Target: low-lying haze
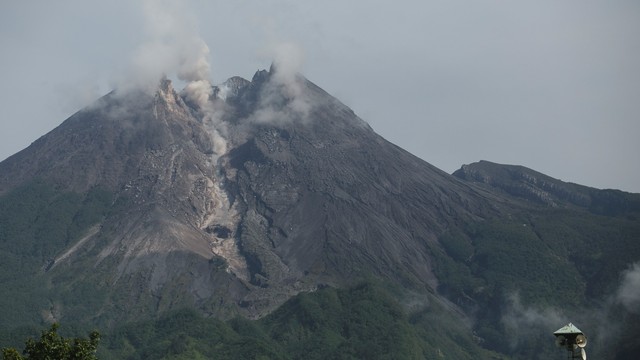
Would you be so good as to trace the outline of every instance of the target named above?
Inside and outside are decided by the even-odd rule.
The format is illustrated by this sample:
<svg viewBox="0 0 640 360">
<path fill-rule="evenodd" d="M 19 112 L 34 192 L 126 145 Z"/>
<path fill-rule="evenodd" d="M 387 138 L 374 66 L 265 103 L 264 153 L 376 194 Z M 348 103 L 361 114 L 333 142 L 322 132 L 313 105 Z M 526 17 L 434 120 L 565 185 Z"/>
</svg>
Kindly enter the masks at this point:
<svg viewBox="0 0 640 360">
<path fill-rule="evenodd" d="M 144 80 L 147 73 L 163 72 L 197 92 L 204 81 L 219 83 L 236 74 L 249 79 L 256 70 L 269 67 L 273 59 L 286 62 L 352 108 L 384 137 L 450 173 L 463 164 L 482 160 L 527 166 L 556 178 L 591 186 L 640 192 L 640 143 L 636 138 L 640 131 L 640 3 L 633 1 L 538 1 L 534 2 L 474 1 L 348 1 L 299 2 L 290 0 L 240 1 L 116 1 L 102 2 L 67 0 L 63 1 L 4 2 L 0 3 L 0 72 L 0 160 L 12 155 L 62 122 L 68 116 L 120 84 Z"/>
</svg>

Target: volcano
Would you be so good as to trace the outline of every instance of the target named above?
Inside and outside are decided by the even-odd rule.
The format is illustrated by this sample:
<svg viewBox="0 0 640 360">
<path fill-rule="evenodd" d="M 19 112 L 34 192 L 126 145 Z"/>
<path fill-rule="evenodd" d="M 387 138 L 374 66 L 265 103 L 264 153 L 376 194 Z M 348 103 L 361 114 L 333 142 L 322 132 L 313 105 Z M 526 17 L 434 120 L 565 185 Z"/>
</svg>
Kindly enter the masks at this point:
<svg viewBox="0 0 640 360">
<path fill-rule="evenodd" d="M 219 296 L 239 306 L 237 310 L 256 317 L 298 292 L 311 290 L 322 284 L 338 285 L 371 273 L 415 287 L 435 291 L 439 283 L 433 273 L 428 244 L 437 244 L 437 237 L 450 226 L 500 211 L 485 195 L 381 138 L 347 107 L 300 75 L 294 81 L 299 93 L 291 98 L 286 85 L 276 82 L 275 70 L 258 72 L 250 82 L 236 77 L 215 88 L 212 106 L 220 110 L 215 124 L 203 111 L 176 92 L 169 80 L 163 80 L 153 96 L 138 91 L 124 95 L 113 92 L 81 111 L 19 153 L 2 163 L 0 192 L 7 193 L 17 185 L 39 178 L 61 191 L 82 194 L 97 188 L 109 192 L 121 209 L 96 223 L 76 242 L 44 259 L 50 272 L 69 272 L 77 263 L 86 260 L 86 248 L 94 251 L 93 268 L 106 272 L 111 287 L 142 282 L 145 293 L 165 299 L 167 288 L 201 306 Z M 229 152 L 217 155 L 212 131 L 223 127 Z M 184 277 L 176 291 L 173 280 Z"/>
<path fill-rule="evenodd" d="M 325 287 L 346 287 L 368 277 L 395 284 L 405 291 L 438 300 L 463 320 L 496 302 L 518 281 L 526 283 L 524 295 L 558 298 L 578 304 L 605 296 L 606 285 L 640 255 L 636 240 L 630 241 L 640 228 L 636 215 L 640 210 L 637 194 L 592 189 L 562 182 L 527 169 L 483 162 L 463 167 L 451 176 L 382 138 L 352 110 L 301 75 L 283 77 L 274 66 L 268 71 L 258 71 L 251 81 L 235 77 L 213 88 L 206 106 L 195 104 L 184 92 L 178 93 L 166 78 L 152 94 L 144 91 L 112 92 L 76 114 L 20 152 L 0 163 L 1 239 L 5 287 L 27 295 L 14 315 L 6 317 L 1 325 L 6 328 L 41 321 L 73 321 L 109 325 L 149 317 L 174 309 L 191 306 L 207 316 L 261 318 L 297 294 Z M 592 234 L 606 235 L 609 245 L 585 239 L 581 219 L 592 224 Z M 478 317 L 480 325 L 497 321 L 499 308 Z M 549 285 L 544 280 L 550 273 L 571 286 Z M 500 349 L 488 332 L 478 335 L 491 348 Z M 604 269 L 614 251 L 623 251 L 614 265 Z M 16 304 L 4 298 L 0 306 L 15 310 Z M 600 258 L 592 257 L 594 246 L 600 249 Z M 603 271 L 585 267 L 588 260 Z M 569 220 L 558 223 L 554 215 L 564 216 Z"/>
</svg>

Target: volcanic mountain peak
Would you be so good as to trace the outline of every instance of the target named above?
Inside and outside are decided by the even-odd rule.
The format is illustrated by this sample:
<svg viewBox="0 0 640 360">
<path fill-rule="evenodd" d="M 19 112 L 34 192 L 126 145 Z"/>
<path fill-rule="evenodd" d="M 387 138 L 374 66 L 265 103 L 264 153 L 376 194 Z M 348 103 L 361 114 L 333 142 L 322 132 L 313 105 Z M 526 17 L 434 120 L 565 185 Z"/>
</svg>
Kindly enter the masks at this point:
<svg viewBox="0 0 640 360">
<path fill-rule="evenodd" d="M 179 117 L 188 117 L 189 113 L 187 109 L 187 106 L 182 98 L 177 93 L 174 89 L 171 80 L 163 78 L 160 83 L 155 95 L 154 112 L 157 119 L 158 117 L 158 107 L 160 104 L 167 110 L 173 113 Z"/>
<path fill-rule="evenodd" d="M 235 76 L 228 79 L 220 85 L 218 85 L 214 91 L 214 95 L 220 99 L 225 100 L 228 98 L 238 96 L 241 90 L 250 85 L 251 82 L 239 76 Z"/>
</svg>

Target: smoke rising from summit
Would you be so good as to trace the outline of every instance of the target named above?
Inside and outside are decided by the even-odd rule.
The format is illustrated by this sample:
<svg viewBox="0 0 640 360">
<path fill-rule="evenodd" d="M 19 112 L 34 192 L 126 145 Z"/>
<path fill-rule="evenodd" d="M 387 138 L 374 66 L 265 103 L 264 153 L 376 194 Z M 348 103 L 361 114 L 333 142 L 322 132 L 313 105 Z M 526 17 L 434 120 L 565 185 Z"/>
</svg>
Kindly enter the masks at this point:
<svg viewBox="0 0 640 360">
<path fill-rule="evenodd" d="M 133 55 L 130 68 L 115 87 L 120 91 L 131 89 L 139 89 L 152 94 L 157 88 L 159 80 L 164 77 L 177 79 L 184 84 L 181 94 L 191 105 L 197 107 L 202 123 L 208 128 L 215 153 L 219 156 L 227 151 L 229 135 L 227 125 L 222 120 L 226 108 L 221 102 L 211 101 L 214 90 L 211 80 L 210 49 L 199 34 L 196 18 L 189 10 L 186 2 L 167 0 L 158 1 L 144 0 L 141 7 L 144 18 L 145 41 L 137 47 Z M 303 79 L 300 74 L 304 61 L 304 54 L 301 47 L 295 43 L 283 41 L 268 41 L 264 55 L 273 60 L 272 72 L 268 84 L 262 88 L 261 102 L 253 115 L 247 120 L 251 122 L 264 123 L 288 122 L 297 119 L 307 120 L 311 106 L 311 102 L 304 93 Z M 273 104 L 285 104 L 283 109 Z"/>
<path fill-rule="evenodd" d="M 273 59 L 276 71 L 274 75 L 274 80 L 279 83 L 289 85 L 294 85 L 296 76 L 301 72 L 304 62 L 304 53 L 300 46 L 292 42 L 280 42 L 282 43 L 277 43 L 272 46 L 271 55 Z"/>
<path fill-rule="evenodd" d="M 135 51 L 132 57 L 130 67 L 126 72 L 125 76 L 118 80 L 116 87 L 121 90 L 136 88 L 151 92 L 155 90 L 160 79 L 165 76 L 174 77 L 187 83 L 187 95 L 196 103 L 201 104 L 200 100 L 206 97 L 205 93 L 212 91 L 203 85 L 210 84 L 211 69 L 209 61 L 209 47 L 197 32 L 197 22 L 195 18 L 182 2 L 166 0 L 158 1 L 144 0 L 141 7 L 144 20 L 145 40 Z"/>
<path fill-rule="evenodd" d="M 291 100 L 290 106 L 292 110 L 301 114 L 306 118 L 311 107 L 309 103 L 303 96 L 303 86 L 299 78 L 304 62 L 304 55 L 302 49 L 294 43 L 288 42 L 283 42 L 275 46 L 273 55 L 275 72 L 272 79 L 278 84 L 284 86 L 285 93 Z"/>
<path fill-rule="evenodd" d="M 166 0 L 157 1 L 145 0 L 142 4 L 142 9 L 146 39 L 134 52 L 129 69 L 124 77 L 118 81 L 116 88 L 121 91 L 136 89 L 151 93 L 156 91 L 159 82 L 163 77 L 176 78 L 185 84 L 181 94 L 200 112 L 201 120 L 208 128 L 215 154 L 219 155 L 227 151 L 227 142 L 223 135 L 227 132 L 225 126 L 220 120 L 220 110 L 215 108 L 210 100 L 213 93 L 211 81 L 210 51 L 208 46 L 198 33 L 196 18 L 188 8 L 185 2 Z"/>
<path fill-rule="evenodd" d="M 288 123 L 292 121 L 307 121 L 312 107 L 312 101 L 305 92 L 305 80 L 301 73 L 304 62 L 304 52 L 298 44 L 291 42 L 281 42 L 271 41 L 266 53 L 273 60 L 271 68 L 269 81 L 262 89 L 260 96 L 260 102 L 258 107 L 248 120 L 249 122 L 277 124 Z"/>
</svg>

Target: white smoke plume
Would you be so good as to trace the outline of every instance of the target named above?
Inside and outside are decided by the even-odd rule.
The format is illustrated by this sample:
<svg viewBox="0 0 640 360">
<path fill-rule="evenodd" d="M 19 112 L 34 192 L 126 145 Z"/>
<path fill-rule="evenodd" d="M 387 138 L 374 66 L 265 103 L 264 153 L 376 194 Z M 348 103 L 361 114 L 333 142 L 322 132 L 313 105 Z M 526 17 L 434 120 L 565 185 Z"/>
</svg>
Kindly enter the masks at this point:
<svg viewBox="0 0 640 360">
<path fill-rule="evenodd" d="M 525 339 L 530 333 L 552 329 L 551 331 L 555 330 L 568 322 L 566 317 L 560 310 L 550 307 L 544 309 L 524 306 L 518 293 L 514 293 L 508 296 L 507 307 L 502 317 L 502 322 L 510 337 L 510 341 L 512 348 L 517 347 L 520 339 Z"/>
<path fill-rule="evenodd" d="M 208 81 L 210 76 L 210 66 L 208 61 L 209 49 L 205 43 L 198 34 L 195 17 L 186 8 L 184 2 L 169 0 L 143 0 L 140 5 L 144 21 L 144 40 L 134 52 L 129 67 L 121 78 L 117 80 L 116 88 L 120 90 L 134 88 L 150 91 L 155 91 L 160 79 L 165 76 L 169 77 L 176 76 L 180 79 L 187 82 L 202 80 Z"/>
<path fill-rule="evenodd" d="M 209 60 L 210 49 L 198 33 L 196 17 L 187 8 L 187 2 L 175 0 L 142 0 L 142 9 L 146 40 L 136 50 L 132 58 L 131 66 L 125 77 L 119 81 L 116 87 L 124 93 L 131 89 L 141 90 L 151 94 L 157 90 L 160 79 L 164 77 L 174 77 L 185 83 L 182 93 L 189 102 L 197 107 L 202 121 L 207 127 L 217 156 L 227 151 L 227 142 L 224 137 L 226 130 L 220 120 L 221 116 L 221 109 L 216 109 L 211 101 L 213 90 L 211 83 L 211 68 Z"/>
<path fill-rule="evenodd" d="M 300 74 L 304 61 L 304 54 L 301 48 L 295 44 L 290 42 L 287 42 L 276 45 L 274 53 L 274 66 L 275 72 L 272 79 L 278 84 L 284 86 L 285 93 L 291 100 L 290 105 L 291 109 L 301 114 L 306 118 L 311 108 L 310 101 L 304 96 L 303 89 L 303 85 L 300 78 Z"/>
<path fill-rule="evenodd" d="M 623 273 L 622 280 L 617 292 L 616 297 L 617 302 L 623 305 L 627 311 L 636 314 L 640 314 L 640 263 L 635 263 L 628 270 Z"/>
<path fill-rule="evenodd" d="M 116 87 L 119 91 L 134 88 L 151 94 L 155 92 L 161 77 L 176 78 L 185 83 L 181 93 L 189 104 L 197 108 L 201 120 L 207 127 L 212 140 L 214 151 L 219 156 L 227 151 L 230 139 L 241 135 L 231 136 L 226 124 L 222 120 L 225 108 L 224 94 L 213 100 L 214 89 L 211 82 L 211 68 L 209 60 L 210 49 L 198 34 L 196 17 L 187 8 L 188 2 L 173 0 L 143 0 L 141 8 L 145 19 L 144 25 L 146 40 L 137 48 L 132 59 L 130 69 Z M 292 42 L 268 41 L 267 50 L 262 53 L 274 61 L 269 82 L 262 87 L 258 107 L 248 120 L 255 123 L 288 123 L 292 121 L 308 121 L 313 102 L 309 97 L 304 78 L 300 73 L 304 64 L 304 53 L 301 47 Z"/>
<path fill-rule="evenodd" d="M 261 105 L 250 120 L 261 123 L 279 123 L 299 120 L 306 121 L 312 106 L 312 101 L 305 92 L 304 78 L 300 75 L 304 62 L 304 53 L 301 47 L 292 42 L 272 42 L 266 53 L 273 61 L 271 76 L 269 84 L 263 88 L 261 95 Z M 284 94 L 285 108 L 277 108 L 272 105 L 279 103 Z"/>
<path fill-rule="evenodd" d="M 302 69 L 304 62 L 304 54 L 300 46 L 292 42 L 282 42 L 274 45 L 272 51 L 272 56 L 276 70 L 277 70 L 274 76 L 274 80 L 278 83 L 290 86 L 292 91 L 299 90 L 301 89 L 296 86 L 296 78 Z"/>
<path fill-rule="evenodd" d="M 539 309 L 531 307 L 527 307 L 522 304 L 519 294 L 515 293 L 509 296 L 508 301 L 509 306 L 502 320 L 506 327 L 515 331 L 518 329 L 534 326 L 539 327 L 551 328 L 567 320 L 565 316 L 557 309 L 551 307 L 544 309 Z"/>
</svg>

